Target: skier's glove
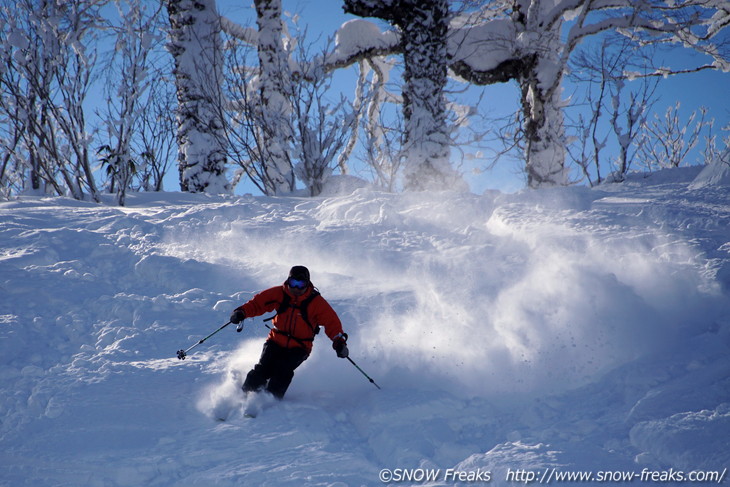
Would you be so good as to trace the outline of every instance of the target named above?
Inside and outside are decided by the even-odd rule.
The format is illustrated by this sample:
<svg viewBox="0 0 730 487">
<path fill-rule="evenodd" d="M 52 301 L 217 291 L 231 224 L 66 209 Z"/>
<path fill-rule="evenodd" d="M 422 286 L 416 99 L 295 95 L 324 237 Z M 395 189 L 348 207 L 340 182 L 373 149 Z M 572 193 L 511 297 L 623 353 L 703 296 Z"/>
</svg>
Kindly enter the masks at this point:
<svg viewBox="0 0 730 487">
<path fill-rule="evenodd" d="M 334 338 L 333 343 L 333 348 L 336 352 L 339 358 L 347 358 L 349 355 L 349 351 L 346 344 L 347 338 L 347 334 L 342 333 Z"/>
<path fill-rule="evenodd" d="M 238 308 L 233 311 L 233 312 L 230 318 L 230 322 L 234 324 L 238 324 L 244 320 L 246 316 L 245 317 L 245 313 L 242 309 Z"/>
</svg>

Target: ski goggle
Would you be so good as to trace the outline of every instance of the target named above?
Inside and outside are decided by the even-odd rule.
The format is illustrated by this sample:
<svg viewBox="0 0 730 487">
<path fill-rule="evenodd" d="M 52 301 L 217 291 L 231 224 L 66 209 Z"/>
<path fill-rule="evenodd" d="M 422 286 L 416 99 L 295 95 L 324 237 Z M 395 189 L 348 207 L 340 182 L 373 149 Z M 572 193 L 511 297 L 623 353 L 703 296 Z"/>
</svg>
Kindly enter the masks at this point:
<svg viewBox="0 0 730 487">
<path fill-rule="evenodd" d="M 292 288 L 299 289 L 304 289 L 308 286 L 308 281 L 304 280 L 300 280 L 293 278 L 289 278 L 288 281 L 288 286 Z"/>
</svg>

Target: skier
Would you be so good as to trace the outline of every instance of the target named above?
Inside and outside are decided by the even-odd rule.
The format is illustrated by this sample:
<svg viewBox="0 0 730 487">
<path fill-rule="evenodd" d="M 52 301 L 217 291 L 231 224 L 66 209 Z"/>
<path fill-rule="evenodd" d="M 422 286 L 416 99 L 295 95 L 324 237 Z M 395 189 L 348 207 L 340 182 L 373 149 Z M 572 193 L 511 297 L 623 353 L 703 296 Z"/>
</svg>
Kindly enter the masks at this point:
<svg viewBox="0 0 730 487">
<path fill-rule="evenodd" d="M 247 375 L 242 387 L 245 393 L 265 389 L 278 399 L 282 399 L 288 388 L 294 375 L 294 370 L 306 360 L 311 352 L 315 335 L 319 332 L 319 327 L 324 326 L 326 335 L 331 339 L 333 348 L 339 358 L 346 358 L 350 355 L 346 344 L 347 334 L 343 332 L 340 320 L 336 313 L 311 283 L 309 270 L 303 266 L 293 266 L 290 271 L 287 280 L 281 285 L 263 291 L 256 295 L 252 299 L 234 310 L 229 321 L 234 324 L 239 324 L 246 318 L 254 317 L 276 310 L 277 314 L 273 319 L 273 327 L 266 340 L 259 361 Z"/>
</svg>

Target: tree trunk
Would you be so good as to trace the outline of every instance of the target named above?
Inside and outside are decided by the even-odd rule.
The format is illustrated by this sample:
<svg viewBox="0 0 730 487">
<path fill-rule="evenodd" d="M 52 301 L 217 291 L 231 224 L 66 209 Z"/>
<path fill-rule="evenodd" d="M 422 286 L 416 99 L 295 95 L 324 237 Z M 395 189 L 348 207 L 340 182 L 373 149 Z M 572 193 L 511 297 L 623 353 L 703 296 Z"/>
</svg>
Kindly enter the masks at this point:
<svg viewBox="0 0 730 487">
<path fill-rule="evenodd" d="M 170 24 L 170 42 L 168 48 L 174 58 L 178 108 L 178 158 L 181 190 L 191 192 L 226 193 L 231 190 L 225 175 L 226 156 L 221 144 L 224 139 L 218 108 L 221 102 L 220 88 L 222 63 L 220 49 L 220 23 L 214 0 L 166 0 Z"/>
<path fill-rule="evenodd" d="M 447 60 L 448 0 L 345 0 L 345 11 L 360 16 L 370 16 L 384 19 L 401 29 L 401 47 L 404 58 L 403 110 L 406 127 L 405 144 L 406 151 L 405 190 L 429 190 L 449 188 L 457 186 L 464 187 L 465 183 L 449 163 L 450 144 L 446 119 L 446 106 L 443 92 L 447 81 Z"/>
<path fill-rule="evenodd" d="M 558 89 L 545 88 L 545 83 L 541 83 L 540 74 L 544 71 L 541 58 L 534 56 L 525 63 L 525 69 L 517 79 L 521 90 L 521 101 L 524 120 L 523 125 L 525 144 L 524 149 L 528 187 L 533 188 L 567 185 L 567 171 L 565 167 L 566 155 L 563 116 Z"/>
<path fill-rule="evenodd" d="M 523 67 L 518 73 L 517 79 L 521 92 L 521 104 L 523 115 L 524 149 L 528 188 L 534 188 L 567 185 L 568 181 L 565 165 L 566 154 L 561 94 L 562 77 L 566 67 L 560 53 L 564 52 L 564 44 L 561 37 L 562 20 L 556 20 L 548 26 L 545 21 L 552 4 L 548 2 L 542 3 L 538 0 L 515 0 L 512 18 L 517 34 L 516 39 L 530 39 L 529 42 L 517 42 L 517 51 Z M 539 36 L 535 38 L 535 32 L 540 32 Z"/>
<path fill-rule="evenodd" d="M 295 186 L 294 175 L 290 155 L 292 140 L 291 129 L 291 81 L 288 63 L 282 40 L 281 0 L 255 0 L 259 33 L 258 52 L 260 67 L 260 86 L 261 112 L 259 117 L 262 124 L 262 139 L 264 143 L 261 151 L 268 160 L 265 163 L 267 194 L 283 194 L 291 192 Z"/>
</svg>

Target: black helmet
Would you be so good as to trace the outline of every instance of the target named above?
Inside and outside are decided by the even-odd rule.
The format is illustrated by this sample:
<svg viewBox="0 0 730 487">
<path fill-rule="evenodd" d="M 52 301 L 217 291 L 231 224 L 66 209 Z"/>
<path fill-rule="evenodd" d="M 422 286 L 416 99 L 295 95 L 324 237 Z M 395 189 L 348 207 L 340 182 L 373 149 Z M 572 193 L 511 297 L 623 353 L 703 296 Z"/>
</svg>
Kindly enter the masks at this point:
<svg viewBox="0 0 730 487">
<path fill-rule="evenodd" d="M 301 265 L 292 267 L 289 273 L 289 278 L 293 278 L 299 280 L 310 282 L 310 275 L 309 270 L 305 267 Z"/>
</svg>

